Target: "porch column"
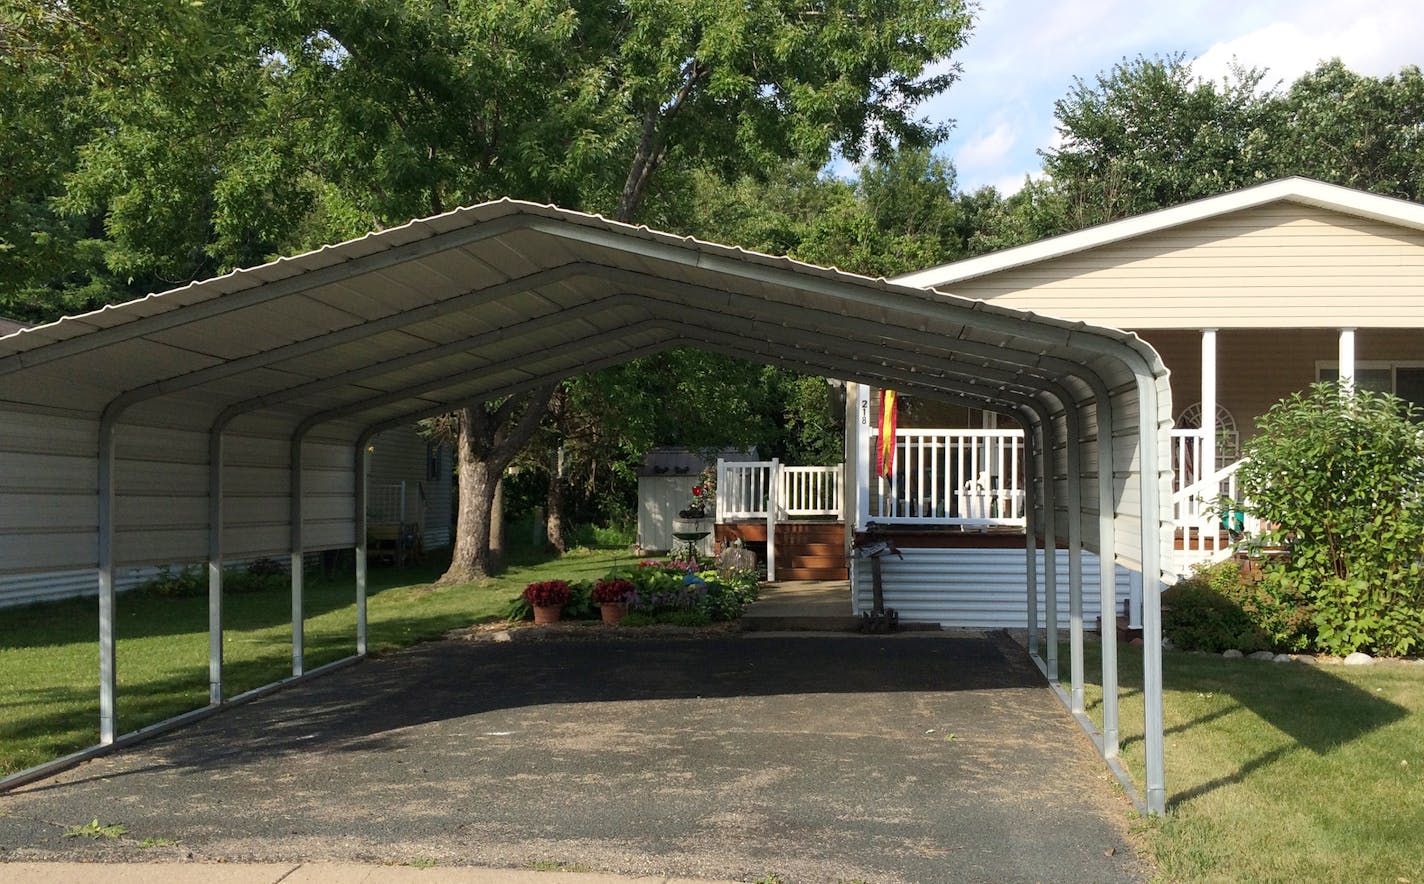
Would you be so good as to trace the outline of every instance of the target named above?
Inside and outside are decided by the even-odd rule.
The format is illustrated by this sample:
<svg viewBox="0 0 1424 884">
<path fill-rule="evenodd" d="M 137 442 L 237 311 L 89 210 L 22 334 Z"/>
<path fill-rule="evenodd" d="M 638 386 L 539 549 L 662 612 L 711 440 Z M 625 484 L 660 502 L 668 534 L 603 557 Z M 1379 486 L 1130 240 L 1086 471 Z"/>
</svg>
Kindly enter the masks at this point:
<svg viewBox="0 0 1424 884">
<path fill-rule="evenodd" d="M 1355 328 L 1342 328 L 1339 333 L 1338 356 L 1339 367 L 1338 376 L 1343 387 L 1352 389 L 1355 372 Z"/>
<path fill-rule="evenodd" d="M 1217 401 L 1216 391 L 1217 345 L 1217 329 L 1203 329 L 1201 343 L 1201 426 L 1202 438 L 1198 455 L 1198 472 L 1204 478 L 1213 474 L 1216 469 L 1216 444 L 1217 432 L 1216 423 Z"/>
</svg>

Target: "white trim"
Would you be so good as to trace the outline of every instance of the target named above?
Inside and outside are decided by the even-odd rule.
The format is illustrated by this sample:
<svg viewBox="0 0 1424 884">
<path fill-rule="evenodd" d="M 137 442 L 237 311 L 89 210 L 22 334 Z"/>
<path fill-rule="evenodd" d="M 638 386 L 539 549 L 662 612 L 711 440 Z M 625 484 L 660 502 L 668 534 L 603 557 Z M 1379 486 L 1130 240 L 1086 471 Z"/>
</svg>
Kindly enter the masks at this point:
<svg viewBox="0 0 1424 884">
<path fill-rule="evenodd" d="M 1291 177 L 1218 195 L 1049 238 L 1022 246 L 895 277 L 890 280 L 899 284 L 927 288 L 934 288 L 1176 227 L 1280 201 L 1293 202 L 1424 231 L 1424 205 L 1301 177 Z"/>
</svg>

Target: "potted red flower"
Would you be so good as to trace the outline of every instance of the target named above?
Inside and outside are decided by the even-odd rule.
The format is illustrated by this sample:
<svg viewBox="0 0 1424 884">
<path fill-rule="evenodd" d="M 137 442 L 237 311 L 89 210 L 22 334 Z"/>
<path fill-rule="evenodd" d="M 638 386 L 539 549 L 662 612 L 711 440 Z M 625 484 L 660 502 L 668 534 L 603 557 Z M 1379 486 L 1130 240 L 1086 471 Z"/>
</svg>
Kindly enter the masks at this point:
<svg viewBox="0 0 1424 884">
<path fill-rule="evenodd" d="M 559 620 L 563 606 L 567 603 L 570 593 L 569 584 L 565 581 L 555 580 L 527 584 L 522 596 L 532 606 L 534 613 L 534 622 L 539 625 L 552 623 Z"/>
<path fill-rule="evenodd" d="M 599 605 L 603 623 L 617 624 L 627 612 L 629 601 L 635 590 L 634 584 L 627 579 L 610 578 L 597 581 L 592 593 L 592 600 Z"/>
</svg>

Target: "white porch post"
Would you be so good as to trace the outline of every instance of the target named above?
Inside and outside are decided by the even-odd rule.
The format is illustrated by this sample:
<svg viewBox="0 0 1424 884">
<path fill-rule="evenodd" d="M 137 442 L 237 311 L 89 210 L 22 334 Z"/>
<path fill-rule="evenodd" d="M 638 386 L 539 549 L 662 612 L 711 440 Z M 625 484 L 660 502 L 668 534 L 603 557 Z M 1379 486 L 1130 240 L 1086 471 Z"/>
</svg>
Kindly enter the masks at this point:
<svg viewBox="0 0 1424 884">
<path fill-rule="evenodd" d="M 855 429 L 855 441 L 856 509 L 855 526 L 856 530 L 864 530 L 869 521 L 871 485 L 869 445 L 871 418 L 869 387 L 865 384 L 857 384 L 857 397 Z"/>
<path fill-rule="evenodd" d="M 1343 388 L 1352 389 L 1355 373 L 1355 328 L 1342 328 L 1339 333 L 1338 356 L 1339 368 L 1338 375 Z"/>
<path fill-rule="evenodd" d="M 1216 423 L 1217 401 L 1217 329 L 1203 329 L 1201 344 L 1201 426 L 1202 438 L 1198 455 L 1198 472 L 1204 477 L 1212 475 L 1216 470 L 1216 442 L 1217 432 Z M 1183 477 L 1184 485 L 1187 478 Z"/>
</svg>

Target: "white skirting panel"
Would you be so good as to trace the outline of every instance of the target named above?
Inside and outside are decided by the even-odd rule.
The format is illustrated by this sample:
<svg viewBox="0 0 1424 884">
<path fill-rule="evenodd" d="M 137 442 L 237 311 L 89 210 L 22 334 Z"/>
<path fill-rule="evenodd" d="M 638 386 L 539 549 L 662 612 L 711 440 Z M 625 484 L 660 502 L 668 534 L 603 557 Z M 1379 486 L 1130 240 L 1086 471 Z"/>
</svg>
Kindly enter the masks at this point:
<svg viewBox="0 0 1424 884">
<path fill-rule="evenodd" d="M 1022 549 L 903 549 L 904 559 L 882 558 L 882 576 L 886 605 L 897 610 L 903 620 L 937 622 L 947 627 L 1000 628 L 1025 628 L 1026 614 L 1025 555 Z M 1083 553 L 1083 614 L 1086 629 L 1093 630 L 1099 611 L 1099 560 L 1095 554 Z M 851 566 L 855 612 L 869 611 L 872 604 L 871 569 L 868 560 L 854 559 Z M 1069 628 L 1068 564 L 1066 551 L 1060 549 L 1057 558 L 1058 609 L 1060 629 Z M 1116 593 L 1119 611 L 1129 595 L 1131 573 L 1119 565 L 1116 569 Z M 1047 622 L 1043 600 L 1043 551 L 1039 550 L 1039 623 Z"/>
</svg>

